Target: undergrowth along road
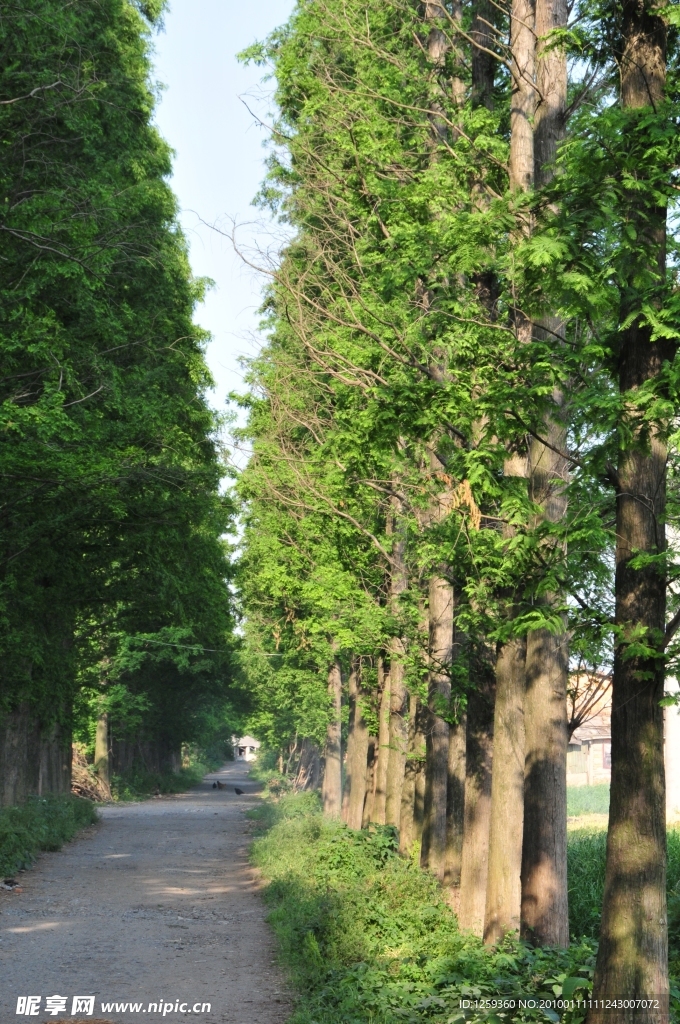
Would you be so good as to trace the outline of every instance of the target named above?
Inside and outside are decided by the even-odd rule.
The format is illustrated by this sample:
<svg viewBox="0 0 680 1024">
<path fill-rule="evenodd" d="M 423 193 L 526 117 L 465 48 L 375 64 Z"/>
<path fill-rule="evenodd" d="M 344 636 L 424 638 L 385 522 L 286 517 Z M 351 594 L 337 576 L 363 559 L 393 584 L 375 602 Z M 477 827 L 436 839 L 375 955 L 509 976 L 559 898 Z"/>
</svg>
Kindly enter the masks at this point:
<svg viewBox="0 0 680 1024">
<path fill-rule="evenodd" d="M 572 944 L 569 949 L 537 949 L 511 940 L 492 950 L 476 938 L 459 933 L 456 919 L 436 881 L 414 863 L 398 855 L 395 832 L 390 826 L 373 826 L 359 833 L 322 816 L 316 794 L 285 795 L 279 802 L 267 801 L 250 812 L 264 832 L 253 845 L 252 859 L 269 883 L 265 896 L 271 908 L 270 920 L 279 940 L 282 960 L 300 997 L 291 1024 L 452 1024 L 459 1022 L 554 1021 L 576 1024 L 584 1019 L 585 1011 L 532 1008 L 499 1013 L 497 1007 L 461 1009 L 461 1000 L 535 998 L 556 1000 L 564 994 L 586 997 L 592 978 L 603 883 L 605 833 L 600 829 L 583 829 L 569 833 L 569 856 Z M 669 831 L 669 881 L 672 907 L 680 880 L 680 832 Z M 676 934 L 676 957 L 680 948 L 680 910 L 678 906 Z M 680 1004 L 680 994 L 674 986 L 676 1019 Z"/>
</svg>

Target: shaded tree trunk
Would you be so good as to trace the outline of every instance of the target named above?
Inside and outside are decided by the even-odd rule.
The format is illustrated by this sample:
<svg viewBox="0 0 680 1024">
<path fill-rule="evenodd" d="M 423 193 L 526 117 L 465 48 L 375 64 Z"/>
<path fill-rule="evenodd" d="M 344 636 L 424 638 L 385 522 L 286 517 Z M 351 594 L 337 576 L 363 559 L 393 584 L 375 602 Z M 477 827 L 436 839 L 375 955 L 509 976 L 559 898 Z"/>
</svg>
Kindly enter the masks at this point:
<svg viewBox="0 0 680 1024">
<path fill-rule="evenodd" d="M 429 580 L 429 675 L 428 696 L 429 710 L 426 733 L 426 774 L 425 807 L 421 852 L 421 865 L 443 881 L 446 869 L 447 804 L 449 738 L 449 726 L 444 716 L 450 712 L 451 672 L 453 651 L 454 603 L 453 588 L 449 581 L 437 574 Z"/>
<path fill-rule="evenodd" d="M 341 724 L 342 677 L 339 660 L 335 659 L 329 671 L 328 680 L 328 690 L 330 709 L 330 719 L 327 726 L 324 756 L 325 761 L 322 791 L 322 801 L 324 813 L 331 817 L 340 817 L 342 800 Z"/>
<path fill-rule="evenodd" d="M 342 801 L 342 820 L 347 821 L 352 779 L 351 767 L 354 754 L 355 728 L 355 719 L 357 700 L 357 672 L 355 663 L 352 659 L 348 681 L 348 725 L 345 752 L 345 766 Z"/>
<path fill-rule="evenodd" d="M 659 1000 L 660 1009 L 640 1007 L 612 1011 L 589 1010 L 588 1024 L 606 1020 L 616 1024 L 657 1024 L 668 1020 L 668 962 L 666 908 L 665 788 L 661 699 L 664 685 L 663 637 L 665 628 L 665 569 L 654 563 L 635 569 L 633 559 L 638 553 L 659 554 L 665 550 L 666 449 L 663 428 L 645 423 L 635 393 L 660 376 L 664 361 L 673 359 L 674 345 L 665 339 L 653 341 L 650 328 L 642 325 L 636 311 L 647 296 L 639 294 L 640 282 L 655 275 L 662 284 L 666 279 L 665 209 L 656 207 L 650 194 L 637 190 L 630 195 L 627 215 L 637 231 L 639 249 L 628 261 L 621 317 L 632 321 L 620 334 L 618 372 L 625 424 L 620 436 L 626 439 L 618 458 L 615 597 L 616 640 L 612 692 L 612 773 L 602 921 L 593 990 L 595 999 Z M 620 59 L 622 105 L 634 125 L 665 97 L 666 26 L 647 3 L 627 0 L 622 5 L 624 51 Z M 635 650 L 643 635 L 651 651 Z"/>
<path fill-rule="evenodd" d="M 405 855 L 410 855 L 415 841 L 419 838 L 422 827 L 418 828 L 417 785 L 425 754 L 425 738 L 423 730 L 423 719 L 424 711 L 416 695 L 412 693 L 410 697 L 409 712 L 409 743 L 402 797 L 400 829 L 400 852 Z M 422 822 L 422 810 L 420 816 Z"/>
<path fill-rule="evenodd" d="M 456 886 L 460 885 L 464 822 L 466 764 L 466 715 L 462 714 L 458 723 L 449 727 L 447 801 L 446 842 L 446 858 L 445 885 Z"/>
<path fill-rule="evenodd" d="M 490 822 L 493 743 L 494 697 L 495 684 L 490 666 L 482 666 L 477 686 L 470 694 L 468 703 L 466 755 L 466 772 L 463 843 L 461 865 L 459 924 L 461 929 L 481 937 L 483 932 L 486 899 L 489 832 Z"/>
<path fill-rule="evenodd" d="M 373 819 L 377 757 L 377 738 L 372 736 L 368 737 L 367 757 L 366 780 L 366 797 L 364 805 L 362 820 L 362 828 L 366 828 Z"/>
<path fill-rule="evenodd" d="M 377 748 L 377 760 L 375 768 L 376 781 L 373 805 L 373 821 L 380 824 L 385 824 L 385 812 L 387 781 L 389 749 L 390 741 L 389 733 L 390 723 L 390 674 L 385 672 L 383 657 L 378 658 L 378 680 L 381 694 L 379 716 L 379 730 Z"/>
<path fill-rule="evenodd" d="M 40 738 L 39 723 L 26 703 L 11 711 L 0 719 L 0 806 L 12 806 L 24 803 L 29 796 L 38 793 L 40 764 L 39 758 Z"/>
<path fill-rule="evenodd" d="M 72 745 L 72 739 L 70 731 L 56 723 L 47 730 L 43 732 L 40 738 L 40 760 L 38 790 L 38 794 L 50 793 L 62 795 L 68 795 L 71 791 Z"/>
<path fill-rule="evenodd" d="M 484 937 L 486 943 L 496 943 L 509 933 L 517 937 L 520 927 L 521 875 L 523 828 L 525 744 L 524 730 L 525 640 L 517 638 L 499 646 L 496 661 L 496 695 L 494 717 L 494 740 L 487 885 Z"/>
</svg>

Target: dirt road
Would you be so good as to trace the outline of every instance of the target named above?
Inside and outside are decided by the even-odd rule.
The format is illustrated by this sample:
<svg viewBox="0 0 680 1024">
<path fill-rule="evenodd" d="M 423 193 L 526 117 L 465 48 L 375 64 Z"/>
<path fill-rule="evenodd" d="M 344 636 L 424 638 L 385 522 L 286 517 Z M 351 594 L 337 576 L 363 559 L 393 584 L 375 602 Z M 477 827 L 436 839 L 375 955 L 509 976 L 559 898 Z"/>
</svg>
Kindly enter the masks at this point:
<svg viewBox="0 0 680 1024">
<path fill-rule="evenodd" d="M 275 942 L 264 920 L 266 912 L 247 861 L 248 827 L 243 811 L 257 800 L 241 763 L 227 766 L 189 794 L 103 808 L 102 820 L 57 854 L 44 854 L 34 868 L 20 875 L 23 893 L 0 891 L 0 1021 L 104 1020 L 124 1024 L 158 1020 L 218 1024 L 281 1024 L 290 1014 L 289 1000 L 275 958 Z M 41 996 L 38 1012 L 31 1003 L 17 1016 L 18 997 Z M 74 997 L 96 997 L 92 1012 L 86 1002 L 72 1014 Z M 66 1010 L 50 1011 L 63 1002 L 46 1003 L 54 995 L 67 998 Z M 212 790 L 214 777 L 228 784 L 228 791 Z M 102 1008 L 102 1004 L 141 1004 L 137 1007 Z M 236 796 L 234 786 L 246 789 L 246 796 Z"/>
</svg>

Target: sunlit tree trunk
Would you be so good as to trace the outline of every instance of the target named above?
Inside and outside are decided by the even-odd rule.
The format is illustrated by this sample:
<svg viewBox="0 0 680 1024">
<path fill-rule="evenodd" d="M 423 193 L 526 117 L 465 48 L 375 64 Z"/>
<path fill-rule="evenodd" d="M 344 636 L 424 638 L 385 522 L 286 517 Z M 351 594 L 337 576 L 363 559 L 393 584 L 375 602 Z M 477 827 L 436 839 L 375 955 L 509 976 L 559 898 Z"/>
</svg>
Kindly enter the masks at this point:
<svg viewBox="0 0 680 1024">
<path fill-rule="evenodd" d="M 634 1005 L 607 1012 L 592 1008 L 587 1024 L 606 1020 L 612 1024 L 658 1024 L 668 1020 L 668 962 L 666 908 L 665 794 L 662 699 L 664 681 L 663 638 L 665 627 L 665 569 L 654 563 L 635 568 L 634 559 L 641 554 L 656 555 L 665 551 L 666 446 L 662 429 L 643 420 L 643 410 L 634 403 L 641 389 L 659 377 L 665 360 L 672 360 L 675 346 L 666 340 L 652 340 L 650 329 L 635 314 L 643 297 L 637 289 L 656 275 L 662 288 L 666 275 L 665 228 L 666 212 L 645 189 L 630 194 L 627 217 L 637 234 L 639 249 L 626 266 L 622 315 L 632 321 L 620 334 L 618 368 L 624 420 L 617 471 L 615 617 L 617 629 L 612 690 L 612 758 L 611 791 L 602 920 L 592 997 L 626 999 Z M 623 3 L 623 52 L 620 58 L 621 104 L 633 126 L 665 97 L 666 28 L 651 2 L 629 0 Z M 658 998 L 659 1010 L 643 1004 Z M 650 651 L 640 650 L 644 640 Z"/>
<path fill-rule="evenodd" d="M 366 792 L 366 784 L 368 745 L 369 740 L 368 729 L 363 712 L 360 667 L 354 662 L 349 678 L 350 734 L 352 740 L 351 749 L 348 736 L 346 767 L 346 778 L 345 789 L 347 796 L 345 819 L 350 828 L 361 829 Z"/>
<path fill-rule="evenodd" d="M 568 646 L 566 626 L 560 630 L 539 629 L 528 634 L 526 652 L 524 842 L 522 858 L 521 932 L 524 938 L 540 945 L 569 945 L 566 824 L 566 791 Z M 567 0 L 536 0 L 536 25 L 537 45 L 536 78 L 538 99 L 534 122 L 534 145 L 535 185 L 540 188 L 550 180 L 559 142 L 564 138 L 567 89 L 566 55 L 561 48 L 548 46 L 550 33 L 567 26 Z M 560 454 L 566 446 L 562 392 L 554 390 L 552 408 L 545 419 L 543 429 L 547 444 L 533 437 L 529 452 L 529 497 L 539 510 L 536 525 L 544 521 L 559 523 L 566 515 L 567 460 Z M 565 334 L 560 319 L 547 315 L 534 325 L 533 336 L 555 347 L 559 359 L 560 338 Z M 548 614 L 561 595 L 547 595 L 537 598 Z M 550 547 L 546 547 L 545 560 L 550 561 Z"/>
<path fill-rule="evenodd" d="M 335 659 L 330 668 L 328 676 L 328 691 L 330 710 L 330 718 L 327 726 L 324 756 L 325 763 L 322 790 L 322 800 L 324 812 L 331 817 L 340 817 L 342 800 L 341 726 L 342 677 L 339 660 Z"/>
<path fill-rule="evenodd" d="M 453 586 L 443 576 L 433 575 L 429 582 L 429 676 L 428 697 L 429 711 L 426 734 L 426 780 L 425 809 L 421 853 L 421 864 L 443 881 L 446 867 L 447 801 L 449 738 L 449 727 L 446 717 L 449 713 L 453 648 L 454 602 Z"/>
<path fill-rule="evenodd" d="M 105 712 L 98 717 L 97 721 L 95 737 L 94 766 L 102 785 L 102 787 L 108 794 L 110 791 L 110 763 L 109 740 L 109 721 L 108 714 Z"/>
<path fill-rule="evenodd" d="M 525 640 L 517 638 L 498 646 L 496 661 L 496 695 L 494 717 L 494 740 L 487 884 L 484 936 L 485 943 L 496 943 L 509 933 L 515 936 L 519 935 L 521 886 L 520 879 L 522 856 L 525 751 L 523 710 L 525 677 Z"/>
</svg>

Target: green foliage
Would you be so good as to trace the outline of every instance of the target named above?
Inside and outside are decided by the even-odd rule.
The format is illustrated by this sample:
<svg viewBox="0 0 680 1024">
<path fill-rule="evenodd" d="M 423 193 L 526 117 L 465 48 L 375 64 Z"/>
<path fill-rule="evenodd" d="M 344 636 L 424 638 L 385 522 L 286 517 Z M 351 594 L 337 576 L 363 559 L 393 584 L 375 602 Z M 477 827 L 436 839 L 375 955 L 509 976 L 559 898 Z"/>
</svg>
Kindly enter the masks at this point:
<svg viewBox="0 0 680 1024">
<path fill-rule="evenodd" d="M 27 704 L 45 726 L 57 719 L 88 744 L 97 712 L 107 708 L 120 738 L 143 732 L 146 739 L 176 746 L 203 733 L 210 718 L 224 713 L 233 659 L 229 550 L 224 538 L 230 527 L 234 504 L 220 489 L 219 420 L 205 400 L 211 381 L 203 353 L 208 337 L 192 320 L 205 285 L 192 277 L 170 185 L 170 151 L 153 124 L 154 97 L 149 50 L 150 25 L 162 16 L 163 0 L 73 0 L 22 0 L 3 11 L 0 27 L 0 127 L 2 133 L 0 267 L 0 479 L 4 496 L 0 526 L 0 651 L 4 667 L 0 693 L 0 713 Z"/>
<path fill-rule="evenodd" d="M 590 786 L 573 786 L 567 788 L 567 815 L 571 817 L 589 814 L 607 814 L 609 810 L 609 784 L 599 784 Z"/>
<path fill-rule="evenodd" d="M 9 875 L 32 864 L 40 851 L 57 851 L 82 828 L 97 821 L 97 813 L 94 805 L 91 801 L 75 797 L 32 797 L 24 806 L 0 809 L 0 874 Z"/>
<path fill-rule="evenodd" d="M 111 782 L 111 791 L 114 799 L 120 801 L 132 801 L 145 799 L 152 795 L 166 795 L 185 792 L 200 783 L 206 773 L 215 769 L 215 765 L 197 762 L 188 767 L 181 768 L 179 772 L 153 772 L 140 767 L 135 767 L 119 775 L 113 775 Z"/>
</svg>

